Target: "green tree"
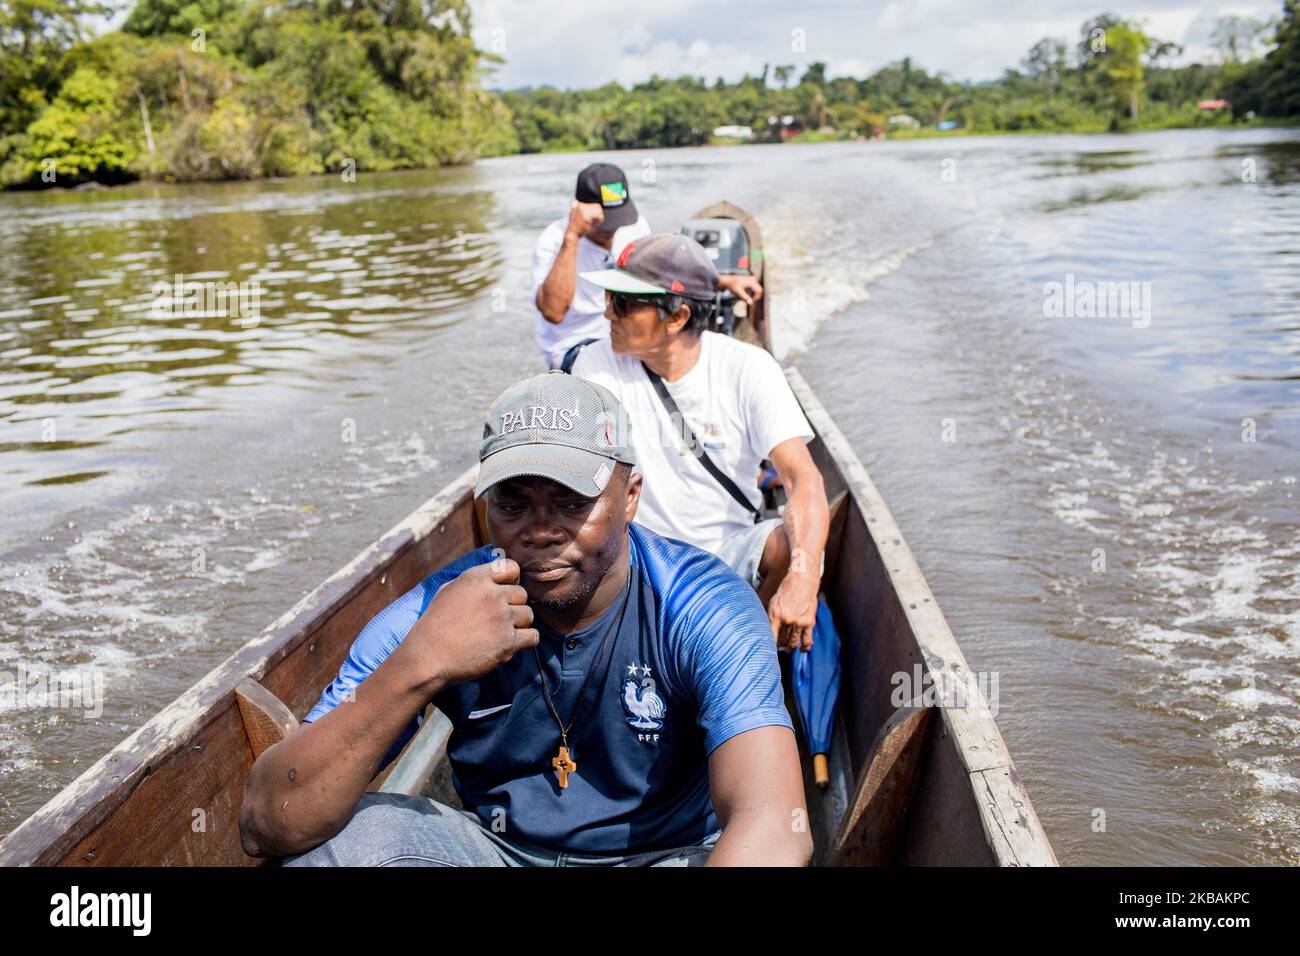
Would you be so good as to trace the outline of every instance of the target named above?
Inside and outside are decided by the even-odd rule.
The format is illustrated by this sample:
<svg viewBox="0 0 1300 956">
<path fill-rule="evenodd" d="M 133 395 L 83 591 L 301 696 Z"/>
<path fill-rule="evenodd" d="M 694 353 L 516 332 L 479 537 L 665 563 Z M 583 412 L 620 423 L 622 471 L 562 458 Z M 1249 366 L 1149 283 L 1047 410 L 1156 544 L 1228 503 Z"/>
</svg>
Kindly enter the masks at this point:
<svg viewBox="0 0 1300 956">
<path fill-rule="evenodd" d="M 1067 46 L 1062 40 L 1044 37 L 1037 42 L 1022 61 L 1022 65 L 1028 78 L 1034 81 L 1043 83 L 1055 92 L 1059 90 L 1067 68 L 1066 62 Z"/>
<path fill-rule="evenodd" d="M 128 169 L 135 156 L 134 146 L 114 133 L 121 109 L 118 79 L 83 67 L 73 73 L 63 85 L 56 99 L 28 129 L 29 144 L 26 177 L 35 181 L 46 171 L 54 173 L 54 182 L 61 185 L 74 184 L 92 178 L 120 182 L 128 177 Z"/>
<path fill-rule="evenodd" d="M 196 28 L 209 32 L 226 21 L 243 6 L 240 0 L 136 0 L 135 4 L 123 25 L 122 31 L 140 36 L 191 35 Z"/>
<path fill-rule="evenodd" d="M 1239 64 L 1253 58 L 1255 49 L 1268 28 L 1264 22 L 1252 17 L 1230 15 L 1221 17 L 1216 22 L 1211 41 L 1224 63 Z"/>
<path fill-rule="evenodd" d="M 1079 65 L 1085 68 L 1107 53 L 1108 43 L 1107 33 L 1111 28 L 1125 25 L 1125 20 L 1112 13 L 1104 13 L 1091 18 L 1083 23 L 1080 29 L 1080 39 L 1076 51 Z"/>
<path fill-rule="evenodd" d="M 1300 117 L 1300 4 L 1295 0 L 1285 0 L 1282 13 L 1273 41 L 1274 47 L 1260 63 L 1250 78 L 1250 94 L 1254 100 L 1258 112 L 1275 117 Z"/>
<path fill-rule="evenodd" d="M 469 6 L 464 0 L 239 0 L 139 0 L 120 32 L 82 43 L 77 15 L 105 7 L 89 0 L 1 0 L 3 54 L 20 58 L 25 38 L 40 40 L 58 55 L 47 94 L 30 76 L 23 77 L 25 98 L 5 96 L 6 123 L 0 136 L 0 184 L 34 183 L 39 162 L 51 157 L 64 177 L 114 179 L 142 176 L 176 180 L 236 178 L 324 171 L 351 162 L 358 170 L 402 168 L 466 162 L 478 155 L 517 151 L 520 138 L 503 102 L 480 87 L 487 58 L 472 42 Z M 62 16 L 48 23 L 38 15 L 47 5 Z M 205 45 L 193 49 L 190 32 L 203 29 Z M 26 103 L 26 112 L 19 116 L 9 104 Z"/>
<path fill-rule="evenodd" d="M 1136 120 L 1139 112 L 1139 100 L 1144 78 L 1144 67 L 1143 58 L 1151 44 L 1151 38 L 1131 25 L 1116 25 L 1108 28 L 1105 35 L 1106 47 L 1102 60 L 1101 71 L 1118 102 L 1127 104 L 1130 119 Z"/>
<path fill-rule="evenodd" d="M 826 63 L 821 61 L 817 61 L 810 64 L 799 81 L 800 85 L 809 84 L 819 87 L 824 87 L 826 84 Z"/>
<path fill-rule="evenodd" d="M 74 45 L 86 39 L 82 21 L 91 16 L 108 17 L 117 7 L 111 0 L 0 0 L 0 137 L 22 131 L 50 101 L 69 72 L 64 61 L 65 55 Z"/>
</svg>

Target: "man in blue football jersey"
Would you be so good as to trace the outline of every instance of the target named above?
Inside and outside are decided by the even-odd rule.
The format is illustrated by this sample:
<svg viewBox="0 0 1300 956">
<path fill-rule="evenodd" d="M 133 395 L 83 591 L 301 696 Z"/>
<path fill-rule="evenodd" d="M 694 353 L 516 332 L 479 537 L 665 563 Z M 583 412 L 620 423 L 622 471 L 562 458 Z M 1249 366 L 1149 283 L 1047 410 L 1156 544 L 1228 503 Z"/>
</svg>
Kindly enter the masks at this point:
<svg viewBox="0 0 1300 956">
<path fill-rule="evenodd" d="M 647 865 L 806 864 L 812 852 L 799 764 L 767 618 L 755 592 L 715 556 L 633 525 L 641 490 L 626 414 L 613 395 L 598 385 L 557 372 L 519 382 L 496 399 L 484 428 L 476 495 L 484 497 L 491 546 L 472 551 L 434 573 L 371 620 L 303 725 L 256 760 L 249 777 L 239 824 L 249 854 L 288 856 L 287 865 Z M 431 700 L 453 723 L 447 752 L 463 812 L 421 796 L 364 792 L 369 782 L 416 731 L 418 716 Z"/>
</svg>

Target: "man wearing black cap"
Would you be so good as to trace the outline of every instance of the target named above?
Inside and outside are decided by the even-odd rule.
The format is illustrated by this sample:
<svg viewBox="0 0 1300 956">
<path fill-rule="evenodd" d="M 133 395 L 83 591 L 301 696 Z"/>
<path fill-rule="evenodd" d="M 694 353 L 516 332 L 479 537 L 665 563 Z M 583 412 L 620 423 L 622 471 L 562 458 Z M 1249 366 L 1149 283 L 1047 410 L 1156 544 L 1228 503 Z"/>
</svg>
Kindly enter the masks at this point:
<svg viewBox="0 0 1300 956">
<path fill-rule="evenodd" d="M 430 575 L 374 618 L 359 636 L 342 668 L 298 729 L 261 755 L 249 774 L 240 821 L 244 848 L 252 855 L 291 856 L 286 865 L 439 865 L 474 866 L 807 864 L 811 848 L 797 749 L 762 608 L 753 591 L 715 556 L 634 525 L 641 488 L 626 414 L 612 394 L 594 384 L 555 371 L 517 383 L 497 398 L 484 425 L 477 484 L 492 545 L 468 553 Z M 463 812 L 420 796 L 365 792 L 368 783 L 416 731 L 418 716 L 431 700 L 454 726 L 446 748 Z"/>
<path fill-rule="evenodd" d="M 569 215 L 551 223 L 538 238 L 533 259 L 533 297 L 538 312 L 535 324 L 535 336 L 549 367 L 556 367 L 569 347 L 578 341 L 607 335 L 604 317 L 604 290 L 580 278 L 580 273 L 609 267 L 627 243 L 650 233 L 650 226 L 637 212 L 625 174 L 618 166 L 603 163 L 588 166 L 579 173 Z"/>
<path fill-rule="evenodd" d="M 608 337 L 604 290 L 583 278 L 581 274 L 611 267 L 627 244 L 651 233 L 649 224 L 636 210 L 624 172 L 614 164 L 590 164 L 580 172 L 568 217 L 554 220 L 539 237 L 533 257 L 533 295 L 536 308 L 535 337 L 549 368 L 557 368 L 570 347 L 581 341 Z M 753 276 L 730 275 L 717 283 L 750 304 L 763 292 Z"/>
<path fill-rule="evenodd" d="M 632 421 L 640 468 L 646 476 L 638 521 L 661 535 L 685 541 L 718 555 L 757 590 L 768 612 L 775 639 L 783 648 L 811 647 L 829 513 L 821 476 L 806 446 L 813 433 L 775 358 L 761 348 L 706 329 L 719 274 L 698 242 L 681 234 L 657 234 L 626 245 L 614 268 L 585 274 L 583 278 L 607 290 L 610 338 L 589 343 L 567 361 L 572 373 L 602 385 L 618 397 Z M 761 497 L 754 482 L 762 460 L 771 459 L 787 491 L 789 499 L 781 518 L 760 520 Z"/>
</svg>

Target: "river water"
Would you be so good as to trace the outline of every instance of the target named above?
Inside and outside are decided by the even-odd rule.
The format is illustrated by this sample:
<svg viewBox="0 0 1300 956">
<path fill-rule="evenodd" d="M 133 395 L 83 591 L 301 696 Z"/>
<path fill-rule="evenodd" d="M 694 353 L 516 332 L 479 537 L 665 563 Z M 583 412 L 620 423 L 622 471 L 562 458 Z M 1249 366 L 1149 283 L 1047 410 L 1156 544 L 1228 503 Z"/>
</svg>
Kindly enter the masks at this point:
<svg viewBox="0 0 1300 956">
<path fill-rule="evenodd" d="M 1063 863 L 1300 863 L 1300 132 L 1259 130 L 736 147 L 616 154 L 651 225 L 668 230 L 709 201 L 726 197 L 756 213 L 766 232 L 778 349 L 818 390 L 892 506 L 974 669 L 996 675 L 998 722 Z M 473 460 L 482 413 L 500 388 L 537 367 L 528 294 L 530 248 L 539 229 L 566 210 L 576 172 L 592 155 L 506 157 L 458 170 L 199 186 L 140 185 L 103 192 L 0 195 L 0 683 L 25 668 L 102 674 L 102 713 L 52 708 L 0 712 L 0 829 L 3 833 Z M 251 318 L 217 302 L 198 312 L 156 310 L 157 281 L 257 282 L 263 293 Z"/>
</svg>

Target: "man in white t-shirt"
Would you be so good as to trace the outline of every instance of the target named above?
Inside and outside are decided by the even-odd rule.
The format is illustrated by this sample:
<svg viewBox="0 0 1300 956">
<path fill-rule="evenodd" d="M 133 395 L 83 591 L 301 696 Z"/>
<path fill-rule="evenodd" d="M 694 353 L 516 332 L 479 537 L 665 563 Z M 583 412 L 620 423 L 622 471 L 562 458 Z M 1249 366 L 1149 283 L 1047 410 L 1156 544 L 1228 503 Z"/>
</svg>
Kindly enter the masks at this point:
<svg viewBox="0 0 1300 956">
<path fill-rule="evenodd" d="M 611 266 L 626 243 L 650 234 L 650 225 L 640 217 L 631 197 L 626 177 L 620 168 L 611 164 L 593 164 L 580 171 L 569 215 L 551 222 L 538 239 L 533 257 L 533 295 L 536 308 L 535 337 L 549 367 L 557 368 L 566 351 L 578 341 L 608 336 L 608 323 L 604 320 L 605 296 L 602 288 L 580 277 L 580 273 L 599 270 Z"/>
<path fill-rule="evenodd" d="M 572 361 L 571 373 L 601 384 L 619 398 L 629 415 L 640 469 L 645 475 L 638 521 L 656 532 L 713 552 L 754 585 L 767 608 L 777 642 L 785 648 L 810 647 L 829 515 L 822 477 L 805 445 L 814 435 L 776 360 L 761 348 L 706 330 L 720 277 L 701 245 L 681 234 L 659 234 L 636 240 L 624 248 L 614 268 L 582 276 L 606 290 L 610 337 L 584 346 Z M 771 459 L 788 492 L 783 518 L 757 521 L 762 499 L 755 482 L 763 459 Z"/>
</svg>

